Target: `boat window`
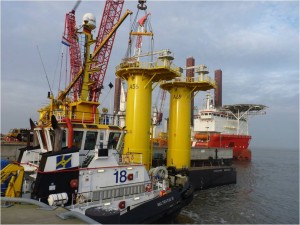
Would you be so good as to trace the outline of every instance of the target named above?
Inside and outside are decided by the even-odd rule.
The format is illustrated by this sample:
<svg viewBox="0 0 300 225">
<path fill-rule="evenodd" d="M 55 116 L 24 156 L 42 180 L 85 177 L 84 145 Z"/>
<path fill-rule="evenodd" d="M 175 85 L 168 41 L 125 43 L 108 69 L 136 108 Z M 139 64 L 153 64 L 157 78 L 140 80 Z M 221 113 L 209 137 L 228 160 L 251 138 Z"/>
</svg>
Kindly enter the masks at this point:
<svg viewBox="0 0 300 225">
<path fill-rule="evenodd" d="M 99 149 L 98 152 L 98 157 L 106 157 L 107 159 L 108 155 L 108 149 Z"/>
<path fill-rule="evenodd" d="M 49 146 L 48 150 L 52 150 L 56 151 L 55 150 L 57 151 L 57 149 L 53 149 L 53 148 L 55 145 L 54 141 L 55 143 L 55 135 L 54 130 L 50 129 L 48 131 L 49 133 L 50 143 L 48 143 L 48 148 Z M 45 129 L 46 134 L 47 136 L 47 133 Z"/>
<path fill-rule="evenodd" d="M 39 130 L 40 136 L 41 137 L 40 140 L 42 144 L 43 148 L 48 150 L 46 142 L 46 138 L 44 132 L 44 130 Z"/>
<path fill-rule="evenodd" d="M 108 146 L 108 149 L 112 149 L 111 148 L 115 149 L 117 146 L 117 144 L 119 140 L 121 133 L 122 132 L 110 132 L 109 137 L 108 144 L 107 148 Z"/>
<path fill-rule="evenodd" d="M 75 147 L 81 149 L 81 145 L 83 136 L 83 131 L 74 131 L 73 142 Z"/>
<path fill-rule="evenodd" d="M 42 134 L 42 130 L 35 130 L 38 140 L 39 144 L 42 149 L 46 149 L 46 144 L 45 146 L 44 140 Z"/>
<path fill-rule="evenodd" d="M 87 131 L 86 136 L 84 148 L 86 150 L 91 150 L 95 149 L 95 148 L 97 137 L 98 132 L 91 131 Z"/>
<path fill-rule="evenodd" d="M 55 144 L 54 145 L 55 139 L 55 131 L 51 129 L 49 129 L 49 132 L 50 142 L 48 146 L 52 146 L 52 148 L 53 148 Z M 62 130 L 62 138 L 61 147 L 63 148 L 67 146 L 66 137 L 66 130 Z"/>
<path fill-rule="evenodd" d="M 104 144 L 104 131 L 100 131 L 99 144 L 100 149 L 102 149 Z"/>
</svg>

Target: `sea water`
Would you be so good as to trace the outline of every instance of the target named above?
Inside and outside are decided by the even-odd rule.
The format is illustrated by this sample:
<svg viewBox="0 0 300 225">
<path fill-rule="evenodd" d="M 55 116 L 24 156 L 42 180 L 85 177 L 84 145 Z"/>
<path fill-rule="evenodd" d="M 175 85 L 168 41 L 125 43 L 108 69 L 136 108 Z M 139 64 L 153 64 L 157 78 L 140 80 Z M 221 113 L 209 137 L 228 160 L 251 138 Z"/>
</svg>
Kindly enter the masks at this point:
<svg viewBox="0 0 300 225">
<path fill-rule="evenodd" d="M 195 192 L 194 199 L 190 205 L 184 208 L 176 220 L 176 223 L 187 224 L 185 223 L 202 224 L 299 224 L 299 150 L 279 149 L 252 149 L 252 162 L 241 162 L 235 161 L 233 165 L 237 170 L 237 184 L 218 187 Z"/>
</svg>

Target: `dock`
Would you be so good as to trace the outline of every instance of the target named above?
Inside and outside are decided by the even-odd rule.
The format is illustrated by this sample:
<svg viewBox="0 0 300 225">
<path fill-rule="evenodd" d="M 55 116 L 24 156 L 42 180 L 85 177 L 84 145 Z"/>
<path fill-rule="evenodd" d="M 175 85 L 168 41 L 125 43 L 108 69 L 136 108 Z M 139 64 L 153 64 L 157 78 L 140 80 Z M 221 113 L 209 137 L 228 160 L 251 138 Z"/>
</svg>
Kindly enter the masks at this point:
<svg viewBox="0 0 300 225">
<path fill-rule="evenodd" d="M 9 142 L 1 141 L 1 146 L 0 151 L 1 155 L 1 159 L 6 159 L 10 161 L 16 161 L 18 158 L 20 151 L 18 149 L 22 148 L 26 146 L 26 142 Z"/>
<path fill-rule="evenodd" d="M 67 209 L 60 207 L 53 209 L 42 208 L 32 204 L 16 203 L 3 202 L 1 198 L 1 224 L 88 224 L 80 219 L 73 217 L 68 217 L 62 218 L 63 215 L 69 212 Z"/>
</svg>

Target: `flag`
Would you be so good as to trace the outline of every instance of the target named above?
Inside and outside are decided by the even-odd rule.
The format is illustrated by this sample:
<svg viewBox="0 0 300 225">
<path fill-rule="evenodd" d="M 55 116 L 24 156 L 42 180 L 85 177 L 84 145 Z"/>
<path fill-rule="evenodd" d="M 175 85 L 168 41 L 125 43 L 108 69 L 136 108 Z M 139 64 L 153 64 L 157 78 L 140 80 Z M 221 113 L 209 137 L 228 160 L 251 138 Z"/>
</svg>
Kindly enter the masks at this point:
<svg viewBox="0 0 300 225">
<path fill-rule="evenodd" d="M 84 26 L 83 27 L 83 32 L 86 34 L 91 34 L 91 30 Z"/>
<path fill-rule="evenodd" d="M 70 155 L 60 155 L 56 157 L 56 169 L 64 169 L 72 167 L 71 158 L 72 160 L 72 154 L 68 154 Z"/>
<path fill-rule="evenodd" d="M 111 88 L 109 89 L 113 88 L 113 84 L 110 82 L 108 86 Z"/>
<path fill-rule="evenodd" d="M 61 43 L 69 47 L 70 47 L 70 42 L 64 37 L 62 37 L 62 39 Z"/>
</svg>

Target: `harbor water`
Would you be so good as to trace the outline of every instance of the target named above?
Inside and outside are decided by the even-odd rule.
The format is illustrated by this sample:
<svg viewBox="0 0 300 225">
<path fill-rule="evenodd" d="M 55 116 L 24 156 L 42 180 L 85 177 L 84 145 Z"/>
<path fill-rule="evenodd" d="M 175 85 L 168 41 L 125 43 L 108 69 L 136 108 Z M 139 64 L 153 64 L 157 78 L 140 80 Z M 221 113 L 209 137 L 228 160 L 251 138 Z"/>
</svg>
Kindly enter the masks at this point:
<svg viewBox="0 0 300 225">
<path fill-rule="evenodd" d="M 299 224 L 299 150 L 277 149 L 252 149 L 252 162 L 239 162 L 235 161 L 233 165 L 237 171 L 237 184 L 223 186 L 195 192 L 193 202 L 182 210 L 178 217 L 173 222 L 179 224 Z"/>
<path fill-rule="evenodd" d="M 183 209 L 175 223 L 185 224 L 189 223 L 198 224 L 299 224 L 299 150 L 275 149 L 252 149 L 252 162 L 234 162 L 234 166 L 237 170 L 237 184 L 213 188 L 196 192 L 192 203 Z"/>
</svg>

